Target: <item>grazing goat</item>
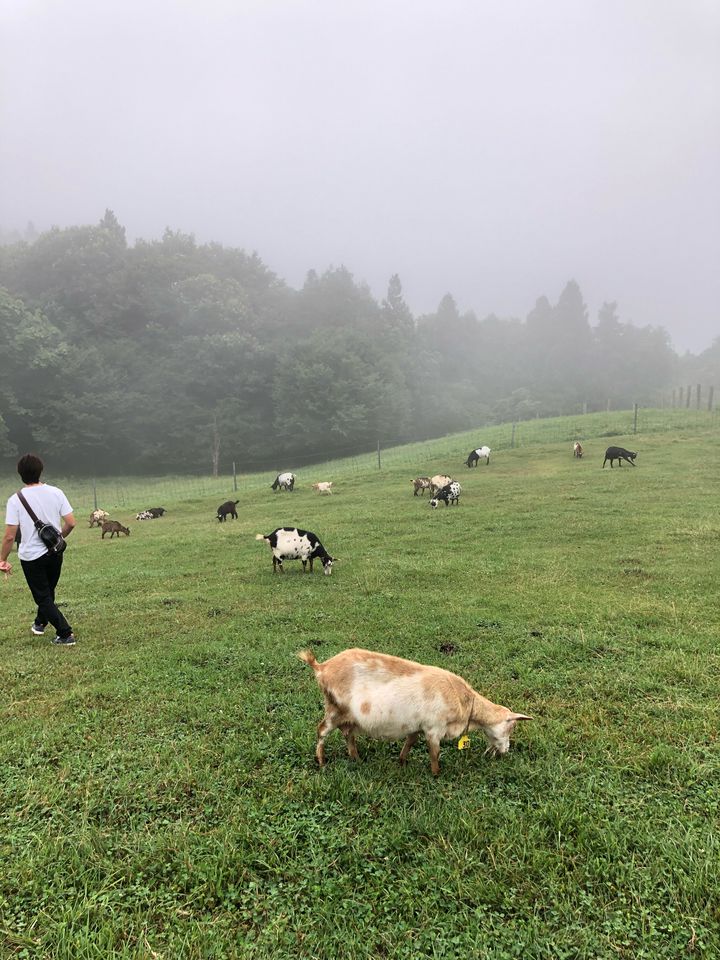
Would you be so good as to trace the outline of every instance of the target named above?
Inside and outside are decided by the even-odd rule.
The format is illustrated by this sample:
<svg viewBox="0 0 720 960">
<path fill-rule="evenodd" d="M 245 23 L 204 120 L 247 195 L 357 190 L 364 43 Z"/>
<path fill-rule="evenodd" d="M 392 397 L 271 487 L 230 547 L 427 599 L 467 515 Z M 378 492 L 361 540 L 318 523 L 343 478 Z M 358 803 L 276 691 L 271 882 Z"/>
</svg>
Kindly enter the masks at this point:
<svg viewBox="0 0 720 960">
<path fill-rule="evenodd" d="M 331 575 L 333 562 L 337 559 L 330 556 L 314 533 L 296 528 L 283 527 L 275 529 L 270 535 L 257 534 L 255 539 L 268 541 L 272 552 L 273 568 L 274 574 L 279 567 L 280 572 L 284 574 L 283 561 L 291 559 L 301 559 L 303 567 L 303 572 L 306 572 L 308 559 L 310 572 L 312 573 L 314 559 L 318 558 L 322 563 L 325 575 Z"/>
<path fill-rule="evenodd" d="M 417 496 L 419 491 L 422 491 L 423 496 L 426 489 L 432 489 L 431 479 L 427 477 L 419 477 L 411 481 L 414 488 L 414 496 Z"/>
<path fill-rule="evenodd" d="M 311 485 L 312 489 L 316 490 L 321 494 L 328 494 L 332 495 L 333 492 L 331 488 L 332 488 L 333 482 L 319 482 Z"/>
<path fill-rule="evenodd" d="M 484 459 L 489 466 L 491 449 L 485 445 L 470 452 L 466 461 L 466 466 L 469 467 L 478 466 L 479 460 Z"/>
<path fill-rule="evenodd" d="M 374 739 L 395 740 L 406 738 L 398 760 L 404 765 L 412 747 L 423 733 L 428 746 L 432 775 L 437 776 L 440 771 L 439 758 L 441 741 L 460 737 L 477 729 L 481 729 L 489 744 L 486 753 L 502 755 L 509 751 L 510 735 L 517 721 L 533 719 L 491 702 L 476 692 L 463 678 L 444 669 L 362 649 L 348 649 L 323 662 L 318 662 L 310 650 L 296 654 L 312 668 L 323 695 L 325 714 L 318 728 L 316 759 L 322 767 L 325 763 L 324 740 L 333 729 L 339 728 L 346 741 L 349 756 L 354 760 L 359 759 L 355 738 L 356 731 Z"/>
<path fill-rule="evenodd" d="M 222 504 L 217 508 L 217 518 L 219 522 L 225 522 L 229 514 L 233 519 L 237 519 L 237 515 L 236 506 L 239 502 L 239 500 L 233 501 L 228 500 Z"/>
<path fill-rule="evenodd" d="M 159 507 L 155 507 L 153 508 L 149 508 L 147 512 L 151 513 L 154 518 L 159 518 L 163 516 L 167 512 L 165 508 Z"/>
<path fill-rule="evenodd" d="M 603 463 L 603 469 L 607 460 L 610 460 L 611 470 L 613 467 L 613 460 L 618 459 L 618 466 L 621 467 L 622 459 L 634 466 L 635 465 L 634 461 L 638 453 L 634 452 L 631 452 L 623 448 L 615 446 L 609 446 L 606 451 Z"/>
<path fill-rule="evenodd" d="M 120 531 L 122 532 L 127 536 L 131 535 L 129 528 L 125 527 L 117 521 L 107 520 L 102 523 L 102 539 L 104 539 L 106 533 L 109 532 L 111 540 L 116 534 L 119 540 Z"/>
<path fill-rule="evenodd" d="M 433 495 L 435 492 L 452 481 L 451 477 L 444 475 L 434 475 L 430 481 L 430 490 Z"/>
<path fill-rule="evenodd" d="M 290 472 L 285 472 L 277 475 L 277 476 L 271 487 L 274 491 L 280 490 L 293 491 L 295 480 L 296 478 L 294 474 Z"/>
<path fill-rule="evenodd" d="M 451 481 L 434 494 L 432 499 L 429 502 L 429 506 L 434 509 L 437 507 L 439 501 L 443 501 L 447 507 L 453 503 L 459 506 L 459 497 L 462 489 L 460 484 L 456 481 Z"/>
<path fill-rule="evenodd" d="M 148 510 L 139 512 L 136 516 L 136 520 L 138 521 L 151 520 L 155 518 L 152 512 Z"/>
<path fill-rule="evenodd" d="M 110 514 L 102 509 L 96 509 L 91 513 L 89 527 L 101 526 L 104 521 L 110 519 Z"/>
<path fill-rule="evenodd" d="M 573 454 L 575 458 L 582 458 L 584 451 L 582 446 L 579 441 L 575 441 L 573 447 Z"/>
</svg>

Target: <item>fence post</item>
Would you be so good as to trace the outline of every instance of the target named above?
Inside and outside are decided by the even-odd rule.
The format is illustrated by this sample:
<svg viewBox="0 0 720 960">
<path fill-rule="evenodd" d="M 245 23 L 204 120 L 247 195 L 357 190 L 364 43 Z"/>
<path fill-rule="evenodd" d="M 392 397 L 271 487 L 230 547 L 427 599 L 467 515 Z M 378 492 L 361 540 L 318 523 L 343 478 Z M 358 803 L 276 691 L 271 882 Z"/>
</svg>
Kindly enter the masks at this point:
<svg viewBox="0 0 720 960">
<path fill-rule="evenodd" d="M 714 387 L 712 384 L 709 388 L 707 409 L 710 413 L 713 408 L 713 399 Z"/>
<path fill-rule="evenodd" d="M 586 415 L 587 413 L 587 401 L 584 401 L 583 404 L 583 415 Z"/>
<path fill-rule="evenodd" d="M 516 422 L 512 422 L 511 443 L 511 449 L 514 449 L 515 445 Z"/>
<path fill-rule="evenodd" d="M 93 486 L 93 491 L 94 509 L 96 510 L 98 509 L 97 494 L 96 485 L 96 481 L 94 478 L 92 482 Z"/>
<path fill-rule="evenodd" d="M 697 383 L 696 388 L 696 409 L 699 410 L 701 403 L 701 385 Z"/>
<path fill-rule="evenodd" d="M 611 403 L 610 398 L 607 399 L 606 410 L 608 412 L 610 412 L 611 408 Z"/>
<path fill-rule="evenodd" d="M 233 488 L 236 493 L 237 490 L 237 482 L 236 469 L 236 465 L 235 461 L 232 462 L 233 480 Z"/>
<path fill-rule="evenodd" d="M 377 447 L 377 456 L 378 468 L 380 471 L 381 467 L 381 456 L 380 441 L 378 438 Z"/>
<path fill-rule="evenodd" d="M 686 395 L 686 408 L 689 409 L 690 407 L 692 389 L 690 385 L 688 385 Z"/>
<path fill-rule="evenodd" d="M 637 434 L 637 424 L 638 408 L 638 404 L 634 402 L 634 413 L 633 430 L 633 434 Z"/>
</svg>

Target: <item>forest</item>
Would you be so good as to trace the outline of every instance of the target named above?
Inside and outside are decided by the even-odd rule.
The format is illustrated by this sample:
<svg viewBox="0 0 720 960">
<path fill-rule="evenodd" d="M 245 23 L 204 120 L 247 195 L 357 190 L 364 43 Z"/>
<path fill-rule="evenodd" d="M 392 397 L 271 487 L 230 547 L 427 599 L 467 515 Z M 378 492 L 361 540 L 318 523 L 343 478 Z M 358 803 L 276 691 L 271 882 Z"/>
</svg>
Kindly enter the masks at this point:
<svg viewBox="0 0 720 960">
<path fill-rule="evenodd" d="M 0 458 L 9 464 L 19 451 L 36 450 L 58 471 L 106 473 L 216 473 L 235 461 L 238 471 L 289 466 L 370 449 L 379 441 L 387 444 L 434 437 L 484 424 L 588 410 L 659 403 L 677 383 L 720 383 L 720 337 L 701 355 L 678 357 L 664 328 L 623 323 L 616 302 L 604 302 L 592 323 L 579 284 L 570 279 L 555 303 L 541 295 L 524 319 L 461 312 L 451 293 L 445 294 L 434 313 L 414 316 L 404 298 L 400 277 L 391 274 L 382 302 L 343 265 L 308 273 L 301 289 L 293 289 L 253 254 L 216 243 L 198 244 L 193 236 L 167 229 L 160 240 L 127 242 L 125 230 L 109 209 L 97 225 L 54 228 L 31 239 L 0 245 Z"/>
</svg>

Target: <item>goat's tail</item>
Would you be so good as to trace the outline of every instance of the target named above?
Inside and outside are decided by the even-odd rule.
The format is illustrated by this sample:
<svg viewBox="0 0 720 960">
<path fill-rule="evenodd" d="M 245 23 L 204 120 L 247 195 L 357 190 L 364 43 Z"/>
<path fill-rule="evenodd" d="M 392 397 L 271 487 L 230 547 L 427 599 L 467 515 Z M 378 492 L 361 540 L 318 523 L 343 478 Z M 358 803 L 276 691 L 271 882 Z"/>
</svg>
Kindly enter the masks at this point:
<svg viewBox="0 0 720 960">
<path fill-rule="evenodd" d="M 268 537 L 260 533 L 256 534 L 255 539 L 257 541 L 268 540 Z"/>
<path fill-rule="evenodd" d="M 320 665 L 311 650 L 302 650 L 297 653 L 296 656 L 308 664 L 316 673 Z"/>
</svg>

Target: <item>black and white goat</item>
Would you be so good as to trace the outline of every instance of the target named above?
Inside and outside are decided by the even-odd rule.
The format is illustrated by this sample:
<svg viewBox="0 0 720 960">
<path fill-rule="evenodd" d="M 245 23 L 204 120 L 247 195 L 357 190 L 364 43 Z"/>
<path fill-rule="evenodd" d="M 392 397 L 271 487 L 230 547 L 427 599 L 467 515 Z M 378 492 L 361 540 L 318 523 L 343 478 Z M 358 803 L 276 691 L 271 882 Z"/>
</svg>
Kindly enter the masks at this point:
<svg viewBox="0 0 720 960">
<path fill-rule="evenodd" d="M 444 502 L 446 506 L 453 504 L 451 503 L 459 504 L 459 497 L 462 489 L 460 484 L 456 481 L 451 481 L 435 493 L 433 497 L 429 502 L 430 507 L 435 509 L 440 501 Z"/>
<path fill-rule="evenodd" d="M 277 476 L 271 487 L 275 491 L 279 490 L 293 491 L 294 485 L 296 478 L 292 472 L 284 472 L 277 475 Z"/>
<path fill-rule="evenodd" d="M 470 452 L 465 462 L 466 462 L 467 467 L 476 467 L 481 459 L 485 460 L 487 465 L 489 465 L 491 451 L 489 447 L 484 445 L 479 448 L 477 448 Z"/>
<path fill-rule="evenodd" d="M 308 559 L 310 572 L 313 570 L 313 562 L 315 558 L 319 559 L 323 566 L 325 575 L 331 575 L 334 558 L 328 553 L 318 538 L 314 533 L 297 528 L 283 527 L 275 529 L 270 535 L 257 534 L 255 540 L 264 540 L 270 545 L 273 563 L 273 573 L 277 568 L 284 574 L 283 560 L 301 559 L 304 573 L 306 572 Z"/>
</svg>

